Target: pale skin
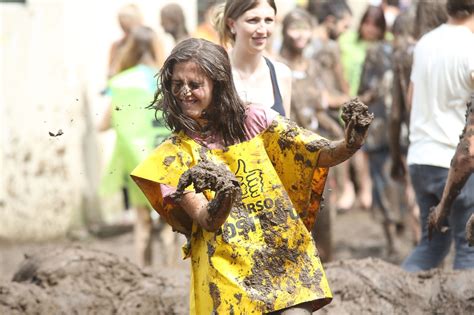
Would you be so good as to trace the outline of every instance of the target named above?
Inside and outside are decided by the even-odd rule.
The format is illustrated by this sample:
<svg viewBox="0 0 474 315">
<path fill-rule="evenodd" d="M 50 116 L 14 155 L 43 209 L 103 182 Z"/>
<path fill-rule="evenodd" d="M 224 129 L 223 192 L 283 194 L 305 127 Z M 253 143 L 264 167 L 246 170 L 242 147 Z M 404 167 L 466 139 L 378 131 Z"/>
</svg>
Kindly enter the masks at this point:
<svg viewBox="0 0 474 315">
<path fill-rule="evenodd" d="M 231 19 L 227 20 L 227 25 L 235 36 L 235 41 L 229 55 L 233 71 L 233 79 L 240 96 L 246 102 L 265 105 L 270 107 L 274 104 L 273 91 L 269 69 L 264 59 L 264 54 L 267 43 L 273 32 L 276 18 L 274 9 L 265 1 L 260 1 L 259 6 L 247 11 L 235 20 Z M 276 75 L 281 95 L 286 116 L 289 117 L 291 106 L 291 71 L 287 66 L 280 62 L 272 61 L 275 67 Z"/>
<path fill-rule="evenodd" d="M 173 68 L 172 83 L 174 96 L 176 97 L 179 105 L 182 109 L 184 114 L 198 122 L 202 127 L 211 122 L 206 121 L 202 116 L 203 112 L 211 107 L 213 86 L 212 82 L 198 67 L 194 62 L 177 63 Z M 202 193 L 190 192 L 184 194 L 178 201 L 179 204 L 194 222 L 200 225 L 204 229 L 213 232 L 217 231 L 226 220 L 232 207 L 235 195 L 232 191 L 225 191 L 215 197 L 221 199 L 218 208 L 212 215 L 208 212 L 210 202 Z M 332 167 L 350 158 L 362 145 L 365 139 L 368 128 L 362 129 L 355 129 L 355 117 L 347 125 L 345 129 L 345 136 L 343 140 L 329 142 L 327 146 L 323 147 L 320 152 L 318 159 L 315 163 L 318 167 Z"/>
</svg>

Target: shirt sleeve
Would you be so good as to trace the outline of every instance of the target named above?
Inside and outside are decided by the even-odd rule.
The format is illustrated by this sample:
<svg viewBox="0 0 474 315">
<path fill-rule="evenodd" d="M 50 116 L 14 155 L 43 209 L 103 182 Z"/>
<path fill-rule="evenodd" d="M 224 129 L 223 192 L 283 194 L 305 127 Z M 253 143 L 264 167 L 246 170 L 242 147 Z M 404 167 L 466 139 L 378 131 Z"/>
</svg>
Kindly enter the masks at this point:
<svg viewBox="0 0 474 315">
<path fill-rule="evenodd" d="M 248 106 L 246 114 L 247 114 L 244 127 L 247 137 L 247 141 L 253 138 L 268 128 L 275 119 L 279 114 L 272 109 L 267 107 L 255 104 L 252 104 Z"/>
</svg>

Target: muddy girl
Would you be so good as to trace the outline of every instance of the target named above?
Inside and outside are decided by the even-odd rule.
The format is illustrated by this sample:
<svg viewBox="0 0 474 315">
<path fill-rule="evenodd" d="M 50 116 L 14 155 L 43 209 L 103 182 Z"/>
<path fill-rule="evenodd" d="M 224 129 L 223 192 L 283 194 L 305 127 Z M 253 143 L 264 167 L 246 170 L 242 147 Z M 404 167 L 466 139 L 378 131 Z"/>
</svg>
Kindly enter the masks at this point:
<svg viewBox="0 0 474 315">
<path fill-rule="evenodd" d="M 154 100 L 156 108 L 163 111 L 166 123 L 174 133 L 132 172 L 132 176 L 154 207 L 176 231 L 185 234 L 189 240 L 183 248 L 185 258 L 190 258 L 192 271 L 190 314 L 309 314 L 329 303 L 332 295 L 310 231 L 317 218 L 328 169 L 350 158 L 362 145 L 372 118 L 365 105 L 355 99 L 345 107 L 345 137 L 337 141 L 329 141 L 312 132 L 302 129 L 270 108 L 242 102 L 234 85 L 229 57 L 222 47 L 200 39 L 187 39 L 178 44 L 167 59 L 158 76 L 159 87 Z"/>
</svg>

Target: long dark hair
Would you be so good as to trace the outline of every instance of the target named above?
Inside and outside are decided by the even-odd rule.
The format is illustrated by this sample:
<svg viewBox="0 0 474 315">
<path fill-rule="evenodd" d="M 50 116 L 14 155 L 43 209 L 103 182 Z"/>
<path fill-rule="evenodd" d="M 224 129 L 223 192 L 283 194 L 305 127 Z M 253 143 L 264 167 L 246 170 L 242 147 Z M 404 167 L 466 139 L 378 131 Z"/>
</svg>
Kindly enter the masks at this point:
<svg viewBox="0 0 474 315">
<path fill-rule="evenodd" d="M 172 91 L 172 77 L 175 64 L 193 61 L 213 83 L 212 100 L 205 117 L 209 123 L 209 128 L 222 136 L 225 146 L 231 145 L 245 140 L 244 124 L 245 116 L 245 106 L 239 97 L 234 85 L 229 58 L 224 48 L 203 39 L 189 38 L 177 44 L 168 57 L 158 75 L 158 88 L 151 106 L 155 106 L 157 110 L 162 110 L 164 119 L 169 128 L 175 132 L 183 130 L 198 133 L 202 132 L 200 125 L 194 120 L 183 114 L 177 100 Z"/>
<path fill-rule="evenodd" d="M 366 10 L 361 19 L 358 30 L 359 37 L 359 40 L 362 40 L 362 31 L 361 31 L 363 24 L 365 24 L 368 19 L 371 18 L 373 19 L 375 24 L 380 31 L 381 33 L 379 36 L 378 40 L 383 40 L 385 36 L 386 28 L 386 23 L 383 10 L 381 7 L 370 5 Z"/>
</svg>

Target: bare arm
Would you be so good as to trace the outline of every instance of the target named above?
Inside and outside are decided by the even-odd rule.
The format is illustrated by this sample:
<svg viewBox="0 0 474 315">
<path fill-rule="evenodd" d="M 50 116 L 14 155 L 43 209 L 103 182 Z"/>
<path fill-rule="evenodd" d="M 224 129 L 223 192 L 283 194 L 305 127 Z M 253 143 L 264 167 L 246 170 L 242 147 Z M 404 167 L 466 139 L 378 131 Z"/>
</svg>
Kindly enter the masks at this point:
<svg viewBox="0 0 474 315">
<path fill-rule="evenodd" d="M 326 98 L 328 102 L 328 106 L 333 109 L 339 109 L 342 105 L 344 103 L 350 100 L 350 98 L 349 96 L 345 94 L 335 95 L 331 93 L 327 92 L 326 94 Z"/>
<path fill-rule="evenodd" d="M 283 107 L 285 111 L 286 117 L 289 119 L 291 111 L 291 102 L 292 80 L 292 74 L 290 69 L 284 64 L 280 62 L 275 62 L 275 67 L 277 74 L 278 82 L 283 102 Z"/>
<path fill-rule="evenodd" d="M 218 165 L 209 161 L 204 159 L 181 175 L 178 185 L 176 193 L 172 196 L 190 217 L 195 222 L 207 231 L 216 232 L 226 220 L 235 202 L 240 202 L 241 196 L 241 190 L 240 185 L 234 174 L 229 171 L 224 165 Z M 210 201 L 200 192 L 207 189 L 216 191 L 215 198 Z M 190 192 L 184 193 L 184 189 L 193 183 L 195 192 Z"/>
<path fill-rule="evenodd" d="M 344 135 L 342 128 L 334 119 L 330 117 L 326 111 L 327 110 L 321 109 L 316 112 L 316 116 L 320 126 L 326 130 L 328 130 L 330 134 L 336 138 L 342 138 Z"/>
<path fill-rule="evenodd" d="M 328 145 L 321 149 L 321 150 L 317 164 L 320 167 L 331 167 L 341 163 L 348 159 L 362 146 L 367 135 L 368 128 L 356 128 L 356 120 L 354 117 L 347 125 L 345 131 L 345 139 L 336 141 L 331 141 Z"/>
<path fill-rule="evenodd" d="M 106 131 L 111 128 L 112 114 L 112 105 L 110 104 L 105 111 L 97 127 L 98 131 L 102 132 Z"/>
<path fill-rule="evenodd" d="M 202 193 L 189 192 L 183 195 L 183 196 L 178 203 L 191 218 L 194 221 L 200 225 L 204 229 L 212 232 L 216 232 L 226 220 L 232 208 L 233 200 L 232 195 L 228 194 L 218 194 L 210 203 Z"/>
<path fill-rule="evenodd" d="M 318 167 L 329 167 L 334 166 L 343 162 L 352 156 L 363 144 L 367 135 L 368 129 L 373 119 L 373 114 L 368 113 L 368 107 L 357 99 L 355 99 L 344 104 L 342 110 L 342 118 L 345 122 L 344 139 L 337 141 L 332 141 L 321 149 L 317 163 Z"/>
</svg>

